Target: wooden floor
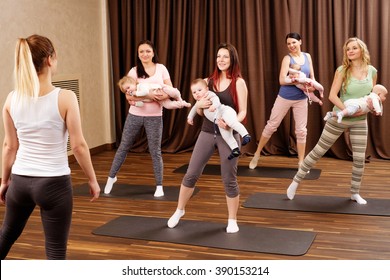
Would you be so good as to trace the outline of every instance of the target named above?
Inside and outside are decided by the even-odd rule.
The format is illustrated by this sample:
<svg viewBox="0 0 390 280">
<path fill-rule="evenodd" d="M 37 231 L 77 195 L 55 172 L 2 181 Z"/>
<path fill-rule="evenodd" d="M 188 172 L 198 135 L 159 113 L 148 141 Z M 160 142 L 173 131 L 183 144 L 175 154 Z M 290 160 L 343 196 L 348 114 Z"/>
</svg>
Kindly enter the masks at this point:
<svg viewBox="0 0 390 280">
<path fill-rule="evenodd" d="M 336 260 L 341 259 L 364 260 L 368 259 L 379 260 L 390 260 L 390 217 L 317 213 L 253 209 L 240 207 L 238 214 L 239 225 L 253 225 L 281 229 L 311 231 L 317 234 L 313 244 L 305 255 L 296 257 L 283 255 L 258 253 L 167 243 L 99 236 L 91 234 L 92 230 L 121 215 L 132 215 L 169 218 L 176 208 L 176 202 L 163 201 L 135 200 L 102 197 L 98 201 L 91 203 L 87 197 L 75 196 L 73 218 L 68 249 L 68 259 L 79 260 L 116 260 L 154 259 L 163 260 L 241 259 L 252 260 Z M 203 175 L 198 183 L 201 191 L 192 198 L 186 209 L 185 219 L 209 221 L 225 223 L 227 219 L 227 212 L 224 194 L 219 176 Z M 306 180 L 301 184 L 297 194 L 309 194 L 348 197 L 351 172 L 351 162 L 329 158 L 322 158 L 315 167 L 322 170 L 321 177 L 317 180 Z M 7 259 L 45 259 L 43 235 L 38 209 L 36 208 L 23 233 L 8 255 Z M 390 199 L 390 190 L 389 177 L 390 161 L 372 160 L 366 167 L 361 193 L 363 198 L 373 198 Z M 118 176 L 118 182 L 134 184 L 154 185 L 150 156 L 146 154 L 138 154 L 130 153 Z M 291 180 L 253 177 L 238 177 L 241 190 L 241 203 L 251 194 L 257 192 L 284 193 Z M 164 186 L 179 186 L 183 174 L 172 173 L 174 169 L 189 162 L 190 153 L 181 154 L 164 154 Z M 99 181 L 103 185 L 106 179 L 115 151 L 106 151 L 93 156 L 93 161 Z M 260 166 L 270 166 L 291 167 L 297 165 L 297 159 L 278 156 L 261 157 Z M 85 183 L 85 177 L 76 163 L 71 163 L 72 175 L 74 185 Z M 242 157 L 239 165 L 247 165 L 251 157 Z M 2 222 L 5 206 L 0 206 L 0 217 Z M 218 157 L 214 156 L 209 163 L 218 163 Z"/>
</svg>

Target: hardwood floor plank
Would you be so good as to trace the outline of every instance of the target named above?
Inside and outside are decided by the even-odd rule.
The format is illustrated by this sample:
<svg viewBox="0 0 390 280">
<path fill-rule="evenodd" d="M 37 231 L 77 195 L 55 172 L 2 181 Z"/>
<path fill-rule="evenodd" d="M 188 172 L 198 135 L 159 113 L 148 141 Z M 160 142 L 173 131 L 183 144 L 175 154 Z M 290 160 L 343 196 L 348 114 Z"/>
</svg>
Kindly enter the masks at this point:
<svg viewBox="0 0 390 280">
<path fill-rule="evenodd" d="M 363 260 L 367 259 L 382 260 L 390 260 L 390 217 L 285 211 L 246 208 L 240 207 L 238 214 L 238 224 L 253 225 L 281 229 L 311 231 L 317 234 L 313 244 L 305 255 L 296 257 L 280 255 L 237 251 L 159 242 L 99 236 L 91 234 L 92 230 L 119 216 L 131 215 L 169 218 L 176 208 L 176 202 L 168 201 L 134 200 L 115 198 L 102 198 L 95 202 L 89 202 L 89 197 L 75 196 L 74 201 L 73 217 L 68 248 L 68 259 L 81 260 L 130 260 L 141 259 L 150 260 L 154 259 L 165 260 L 231 259 L 264 260 L 337 260 L 344 259 Z M 319 180 L 304 180 L 298 190 L 297 195 L 319 195 L 349 197 L 349 188 L 351 177 L 352 162 L 323 157 L 315 167 L 322 170 Z M 200 189 L 199 193 L 191 199 L 186 209 L 185 219 L 219 222 L 227 222 L 227 213 L 225 197 L 220 176 L 203 175 L 197 185 Z M 43 233 L 38 209 L 36 208 L 23 233 L 11 250 L 7 259 L 45 259 Z M 389 161 L 375 159 L 367 163 L 361 191 L 362 198 L 371 198 L 390 199 L 388 175 L 390 168 Z M 130 153 L 118 175 L 118 182 L 131 184 L 154 185 L 154 179 L 151 161 L 149 154 Z M 287 179 L 248 177 L 238 177 L 241 191 L 240 199 L 241 203 L 254 192 L 263 192 L 284 194 L 291 180 Z M 174 169 L 188 163 L 191 153 L 182 153 L 178 154 L 163 154 L 164 164 L 164 186 L 180 186 L 183 174 L 172 173 Z M 99 182 L 104 186 L 115 151 L 104 151 L 92 156 Z M 264 166 L 293 167 L 297 166 L 297 159 L 279 156 L 267 156 L 260 159 L 259 167 Z M 77 163 L 71 163 L 73 185 L 86 183 L 86 179 Z M 243 156 L 239 161 L 240 165 L 247 166 L 251 158 Z M 215 154 L 209 163 L 218 164 L 218 158 Z M 0 206 L 1 223 L 4 215 L 5 206 Z"/>
</svg>

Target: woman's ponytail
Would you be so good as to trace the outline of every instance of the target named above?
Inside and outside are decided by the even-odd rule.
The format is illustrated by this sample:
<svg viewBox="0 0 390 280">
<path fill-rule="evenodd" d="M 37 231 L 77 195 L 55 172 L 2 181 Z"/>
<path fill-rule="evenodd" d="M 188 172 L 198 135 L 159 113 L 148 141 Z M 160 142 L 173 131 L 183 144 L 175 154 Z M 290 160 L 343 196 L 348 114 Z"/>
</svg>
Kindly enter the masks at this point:
<svg viewBox="0 0 390 280">
<path fill-rule="evenodd" d="M 27 39 L 21 38 L 17 42 L 15 52 L 15 67 L 14 71 L 15 81 L 15 91 L 19 98 L 20 99 L 32 98 L 35 99 L 39 96 L 39 81 L 37 72 L 33 62 L 31 51 L 27 41 Z"/>
</svg>

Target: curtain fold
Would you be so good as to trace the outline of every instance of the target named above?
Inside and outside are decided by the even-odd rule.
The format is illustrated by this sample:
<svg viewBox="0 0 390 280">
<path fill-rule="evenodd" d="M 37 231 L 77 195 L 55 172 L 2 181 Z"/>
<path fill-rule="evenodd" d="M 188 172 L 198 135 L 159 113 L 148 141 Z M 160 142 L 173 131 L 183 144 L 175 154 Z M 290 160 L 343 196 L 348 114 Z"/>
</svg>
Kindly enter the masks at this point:
<svg viewBox="0 0 390 280">
<path fill-rule="evenodd" d="M 323 115 L 333 107 L 327 98 L 337 66 L 341 64 L 343 44 L 348 37 L 357 36 L 366 42 L 370 51 L 372 64 L 378 69 L 378 82 L 390 89 L 390 82 L 386 80 L 390 70 L 388 45 L 390 32 L 389 23 L 390 1 L 386 0 L 190 0 L 112 0 L 108 1 L 113 62 L 113 80 L 117 81 L 135 65 L 137 52 L 136 47 L 140 40 L 149 39 L 155 44 L 160 61 L 168 68 L 173 83 L 181 92 L 183 98 L 189 102 L 194 103 L 189 89 L 191 81 L 196 78 L 204 78 L 210 75 L 213 69 L 217 45 L 222 42 L 229 42 L 236 46 L 239 54 L 243 77 L 247 83 L 249 92 L 247 122 L 246 126 L 253 138 L 258 140 L 269 116 L 279 89 L 278 76 L 282 59 L 287 53 L 285 37 L 288 32 L 299 32 L 303 38 L 302 50 L 311 54 L 316 78 L 325 88 L 325 99 L 322 107 L 315 103 L 309 106 L 307 152 L 311 150 L 318 141 L 324 125 Z M 194 126 L 190 126 L 185 122 L 189 109 L 171 110 L 164 109 L 163 117 L 164 125 L 162 144 L 163 152 L 180 152 L 192 150 L 200 129 L 201 119 L 196 117 Z M 368 116 L 369 130 L 367 157 L 390 159 L 390 135 L 387 131 L 390 116 L 385 107 L 384 115 L 380 117 Z M 292 114 L 288 113 L 264 150 L 265 154 L 296 156 L 296 142 Z M 123 95 L 116 86 L 114 92 L 116 118 L 117 143 L 119 143 L 128 107 Z M 346 137 L 341 137 L 326 155 L 342 159 L 350 159 L 350 149 Z M 131 151 L 142 152 L 147 151 L 147 143 L 143 132 Z M 253 141 L 242 149 L 247 153 L 254 153 L 257 141 Z"/>
</svg>

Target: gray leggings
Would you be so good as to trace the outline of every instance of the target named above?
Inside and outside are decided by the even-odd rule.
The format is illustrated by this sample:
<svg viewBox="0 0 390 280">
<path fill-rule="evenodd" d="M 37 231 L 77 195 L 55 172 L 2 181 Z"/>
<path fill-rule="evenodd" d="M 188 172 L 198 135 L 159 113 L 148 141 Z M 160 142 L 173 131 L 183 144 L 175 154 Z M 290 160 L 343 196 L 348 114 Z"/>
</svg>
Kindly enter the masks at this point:
<svg viewBox="0 0 390 280">
<path fill-rule="evenodd" d="M 31 214 L 37 205 L 39 206 L 45 237 L 45 246 L 47 259 L 53 259 L 62 260 L 66 258 L 67 243 L 70 229 L 73 205 L 71 180 L 69 175 L 54 177 L 34 177 L 15 175 L 13 173 L 10 185 L 6 194 L 6 210 L 4 220 L 0 232 L 0 255 L 1 259 L 5 259 L 14 242 L 19 238 Z"/>
<path fill-rule="evenodd" d="M 199 135 L 192 153 L 188 169 L 182 181 L 183 185 L 192 189 L 201 175 L 208 161 L 215 151 L 217 147 L 220 158 L 221 174 L 226 194 L 229 198 L 233 198 L 239 196 L 239 187 L 237 181 L 237 170 L 238 158 L 236 157 L 228 161 L 228 157 L 231 153 L 231 149 L 221 135 L 217 135 L 201 131 Z M 234 133 L 234 136 L 238 144 L 240 144 L 239 135 Z"/>
<path fill-rule="evenodd" d="M 350 139 L 352 147 L 353 157 L 353 162 L 351 186 L 351 193 L 355 194 L 359 193 L 359 191 L 364 171 L 365 161 L 365 155 L 367 143 L 367 122 L 365 121 L 353 123 L 337 123 L 337 121 L 333 119 L 329 119 L 326 123 L 321 136 L 317 144 L 313 149 L 306 157 L 294 178 L 295 182 L 299 183 L 303 180 L 307 173 L 316 163 L 329 149 L 346 129 L 349 128 L 350 132 Z"/>
<path fill-rule="evenodd" d="M 124 126 L 121 142 L 117 150 L 109 173 L 109 177 L 114 178 L 119 171 L 126 158 L 128 153 L 141 129 L 144 127 L 146 132 L 149 150 L 152 158 L 153 168 L 155 177 L 156 185 L 162 185 L 163 181 L 163 163 L 161 149 L 161 144 L 163 125 L 161 116 L 144 117 L 128 114 Z"/>
</svg>

